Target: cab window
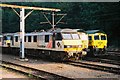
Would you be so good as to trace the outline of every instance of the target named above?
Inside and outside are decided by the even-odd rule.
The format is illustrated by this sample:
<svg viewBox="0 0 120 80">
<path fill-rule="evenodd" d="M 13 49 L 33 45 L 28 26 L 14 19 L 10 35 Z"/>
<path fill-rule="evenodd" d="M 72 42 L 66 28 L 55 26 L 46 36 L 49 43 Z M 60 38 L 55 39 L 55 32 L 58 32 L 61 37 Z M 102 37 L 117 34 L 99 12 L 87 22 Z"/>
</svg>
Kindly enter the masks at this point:
<svg viewBox="0 0 120 80">
<path fill-rule="evenodd" d="M 79 39 L 79 38 L 78 34 L 71 34 L 73 39 Z"/>
<path fill-rule="evenodd" d="M 7 36 L 7 40 L 11 40 L 11 37 L 9 36 Z"/>
<path fill-rule="evenodd" d="M 99 40 L 99 35 L 95 35 L 94 38 L 94 40 Z"/>
<path fill-rule="evenodd" d="M 71 34 L 65 33 L 67 34 L 64 33 L 63 35 L 62 33 L 63 39 L 72 39 Z"/>
<path fill-rule="evenodd" d="M 56 40 L 62 40 L 62 38 L 61 33 L 57 33 L 55 37 Z"/>
<path fill-rule="evenodd" d="M 92 40 L 92 36 L 88 36 L 89 40 Z"/>
<path fill-rule="evenodd" d="M 101 40 L 106 40 L 106 36 L 105 35 L 101 35 Z"/>
</svg>

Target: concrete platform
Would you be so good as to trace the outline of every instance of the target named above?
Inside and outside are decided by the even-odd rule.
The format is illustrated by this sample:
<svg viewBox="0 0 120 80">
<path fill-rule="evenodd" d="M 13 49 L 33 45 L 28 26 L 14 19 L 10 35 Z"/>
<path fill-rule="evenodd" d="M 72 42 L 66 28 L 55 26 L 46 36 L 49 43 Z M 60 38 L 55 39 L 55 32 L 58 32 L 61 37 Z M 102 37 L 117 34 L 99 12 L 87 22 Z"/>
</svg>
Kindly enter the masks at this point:
<svg viewBox="0 0 120 80">
<path fill-rule="evenodd" d="M 120 75 L 118 75 L 114 74 L 101 71 L 98 71 L 90 69 L 77 67 L 74 66 L 61 63 L 60 63 L 45 61 L 38 59 L 40 60 L 36 59 L 32 59 L 28 58 L 27 57 L 28 61 L 22 61 L 18 60 L 19 58 L 20 57 L 6 54 L 2 54 L 0 57 L 2 58 L 2 60 L 11 62 L 19 64 L 26 66 L 27 66 L 41 70 L 42 70 L 53 73 L 64 76 L 71 78 L 77 78 L 75 79 L 86 78 L 101 78 L 99 79 L 103 80 L 103 78 L 110 78 L 108 79 L 107 80 L 111 79 L 109 80 L 111 80 L 113 79 L 111 78 L 116 78 L 114 79 L 113 80 L 119 80 L 120 76 Z"/>
</svg>

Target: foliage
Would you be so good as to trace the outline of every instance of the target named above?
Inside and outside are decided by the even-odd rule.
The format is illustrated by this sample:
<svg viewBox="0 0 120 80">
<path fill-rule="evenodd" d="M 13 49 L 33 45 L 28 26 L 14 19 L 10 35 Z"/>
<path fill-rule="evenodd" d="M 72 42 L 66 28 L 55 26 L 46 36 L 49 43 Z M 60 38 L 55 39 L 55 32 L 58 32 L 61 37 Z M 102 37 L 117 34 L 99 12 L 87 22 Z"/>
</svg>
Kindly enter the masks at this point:
<svg viewBox="0 0 120 80">
<path fill-rule="evenodd" d="M 11 3 L 5 2 L 8 4 L 22 5 L 31 6 L 46 7 L 55 8 L 59 8 L 62 10 L 61 13 L 67 13 L 67 15 L 63 20 L 63 21 L 68 24 L 60 24 L 55 27 L 64 28 L 81 28 L 86 30 L 95 29 L 99 29 L 105 31 L 108 35 L 109 45 L 113 45 L 118 46 L 120 45 L 119 39 L 120 41 L 119 35 L 120 37 L 120 32 L 119 34 L 120 28 L 120 15 L 119 10 L 120 12 L 120 6 L 119 2 L 104 2 L 99 3 L 95 2 L 45 2 L 47 3 L 43 2 L 26 2 L 22 3 L 18 2 L 9 2 Z M 19 17 L 11 10 L 13 9 L 7 8 L 2 8 L 2 28 L 3 33 L 8 32 L 19 32 Z M 46 21 L 44 17 L 43 16 L 40 11 L 34 11 L 26 20 L 26 32 L 30 32 L 35 30 L 46 29 L 50 29 L 51 27 L 49 24 L 41 25 L 40 22 L 45 21 Z M 26 10 L 27 13 L 30 10 Z M 59 17 L 55 18 L 58 19 Z M 19 11 L 18 8 L 17 11 Z M 49 18 L 51 18 L 50 15 Z"/>
</svg>

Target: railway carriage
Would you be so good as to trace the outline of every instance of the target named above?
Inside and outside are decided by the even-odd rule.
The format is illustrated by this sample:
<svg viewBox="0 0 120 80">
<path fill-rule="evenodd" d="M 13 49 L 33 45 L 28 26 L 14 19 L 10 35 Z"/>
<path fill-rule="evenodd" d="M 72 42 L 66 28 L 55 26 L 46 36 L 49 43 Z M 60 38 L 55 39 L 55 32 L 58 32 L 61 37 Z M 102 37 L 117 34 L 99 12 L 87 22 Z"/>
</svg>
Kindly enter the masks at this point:
<svg viewBox="0 0 120 80">
<path fill-rule="evenodd" d="M 96 56 L 94 55 L 105 54 L 106 53 L 107 43 L 107 34 L 105 34 L 105 32 L 98 30 L 89 30 L 85 32 L 89 33 L 88 34 L 89 41 L 89 45 L 90 53 L 87 55 L 93 55 Z"/>
</svg>

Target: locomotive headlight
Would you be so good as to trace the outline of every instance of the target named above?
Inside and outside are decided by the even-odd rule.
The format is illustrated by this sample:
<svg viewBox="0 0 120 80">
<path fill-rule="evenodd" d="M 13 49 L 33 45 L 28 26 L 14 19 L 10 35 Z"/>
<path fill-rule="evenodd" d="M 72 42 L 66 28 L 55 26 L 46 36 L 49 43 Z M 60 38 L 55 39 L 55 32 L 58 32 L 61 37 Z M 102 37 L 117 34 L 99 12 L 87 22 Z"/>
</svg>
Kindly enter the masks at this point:
<svg viewBox="0 0 120 80">
<path fill-rule="evenodd" d="M 64 48 L 70 48 L 72 46 L 68 45 L 64 45 Z"/>
<path fill-rule="evenodd" d="M 67 46 L 67 48 L 70 48 L 70 46 Z"/>
<path fill-rule="evenodd" d="M 81 45 L 77 46 L 80 48 L 83 46 Z"/>
</svg>

